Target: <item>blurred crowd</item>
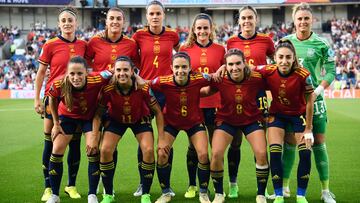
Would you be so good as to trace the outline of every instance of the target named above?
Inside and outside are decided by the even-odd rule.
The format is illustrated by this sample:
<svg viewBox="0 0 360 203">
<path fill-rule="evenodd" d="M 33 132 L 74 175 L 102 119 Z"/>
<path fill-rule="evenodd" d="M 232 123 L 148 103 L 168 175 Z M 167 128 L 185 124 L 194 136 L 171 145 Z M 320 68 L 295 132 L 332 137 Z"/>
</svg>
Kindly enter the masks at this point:
<svg viewBox="0 0 360 203">
<path fill-rule="evenodd" d="M 360 88 L 360 24 L 360 17 L 355 17 L 351 20 L 341 19 L 333 19 L 331 22 L 331 35 L 333 42 L 333 48 L 335 52 L 336 72 L 336 80 L 334 84 L 334 88 L 337 89 Z"/>
<path fill-rule="evenodd" d="M 0 89 L 20 89 L 33 90 L 34 84 L 38 64 L 37 59 L 45 42 L 58 34 L 58 30 L 48 29 L 45 24 L 35 23 L 33 30 L 28 33 L 25 40 L 23 40 L 23 49 L 17 53 L 16 48 L 22 45 L 16 41 L 20 36 L 20 30 L 16 27 L 7 28 L 0 25 L 0 46 L 5 46 L 7 41 L 10 45 L 11 56 L 6 60 L 0 60 Z M 333 89 L 360 88 L 360 17 L 349 20 L 343 19 L 334 19 L 328 23 L 331 25 L 331 35 L 333 50 L 335 51 L 336 73 L 336 79 L 333 85 Z M 280 23 L 262 28 L 258 28 L 258 32 L 267 33 L 275 41 L 293 32 L 294 26 L 291 24 Z M 238 25 L 232 25 L 226 24 L 217 26 L 216 32 L 217 42 L 224 45 L 231 36 L 238 33 L 239 29 Z M 100 31 L 95 28 L 90 27 L 77 31 L 76 36 L 81 39 L 88 40 L 94 35 Z M 143 25 L 138 23 L 129 26 L 124 29 L 124 33 L 130 37 L 139 29 L 143 28 Z M 180 43 L 185 42 L 189 32 L 189 27 L 175 27 L 180 37 Z"/>
</svg>

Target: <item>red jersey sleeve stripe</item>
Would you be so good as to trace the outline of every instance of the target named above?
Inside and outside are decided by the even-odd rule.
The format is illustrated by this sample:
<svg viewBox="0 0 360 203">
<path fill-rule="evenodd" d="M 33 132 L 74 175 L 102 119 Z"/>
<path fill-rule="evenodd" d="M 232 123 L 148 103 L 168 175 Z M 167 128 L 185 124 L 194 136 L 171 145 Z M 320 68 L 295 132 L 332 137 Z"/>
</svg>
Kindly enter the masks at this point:
<svg viewBox="0 0 360 203">
<path fill-rule="evenodd" d="M 38 59 L 38 62 L 46 66 L 50 65 L 46 62 L 42 61 L 43 60 Z"/>
</svg>

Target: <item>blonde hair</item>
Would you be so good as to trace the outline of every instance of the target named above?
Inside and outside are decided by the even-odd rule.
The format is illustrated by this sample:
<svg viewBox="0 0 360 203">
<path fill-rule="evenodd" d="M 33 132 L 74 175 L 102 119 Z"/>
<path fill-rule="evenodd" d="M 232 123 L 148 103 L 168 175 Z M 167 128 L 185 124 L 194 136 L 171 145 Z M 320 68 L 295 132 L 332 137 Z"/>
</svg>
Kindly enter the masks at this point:
<svg viewBox="0 0 360 203">
<path fill-rule="evenodd" d="M 212 19 L 210 15 L 203 13 L 199 13 L 201 14 L 196 15 L 193 21 L 191 28 L 191 30 L 188 36 L 184 45 L 188 47 L 190 47 L 195 43 L 197 38 L 196 39 L 196 34 L 194 33 L 195 25 L 196 21 L 202 19 L 208 20 L 210 25 L 211 32 L 209 38 L 212 41 L 216 40 L 215 39 L 216 34 L 215 33 L 215 26 Z"/>
<path fill-rule="evenodd" d="M 65 105 L 67 108 L 67 110 L 71 112 L 73 108 L 73 97 L 72 92 L 73 86 L 70 81 L 69 77 L 66 73 L 66 75 L 62 81 L 61 84 L 61 97 L 63 97 L 65 101 Z M 68 64 L 68 67 L 70 63 L 82 64 L 84 67 L 86 71 L 87 68 L 87 64 L 85 59 L 80 56 L 76 56 L 72 58 L 71 58 Z"/>
<path fill-rule="evenodd" d="M 65 6 L 67 7 L 60 8 L 58 11 L 58 19 L 59 21 L 59 16 L 64 12 L 66 12 L 74 16 L 75 18 L 76 19 L 77 19 L 78 13 L 77 9 L 73 7 L 69 6 Z"/>
<path fill-rule="evenodd" d="M 295 6 L 291 9 L 293 10 L 292 15 L 293 21 L 295 18 L 295 16 L 297 12 L 301 10 L 305 11 L 309 11 L 312 15 L 313 14 L 312 9 L 311 9 L 309 4 L 304 2 L 302 2 L 302 3 L 294 5 Z"/>
</svg>

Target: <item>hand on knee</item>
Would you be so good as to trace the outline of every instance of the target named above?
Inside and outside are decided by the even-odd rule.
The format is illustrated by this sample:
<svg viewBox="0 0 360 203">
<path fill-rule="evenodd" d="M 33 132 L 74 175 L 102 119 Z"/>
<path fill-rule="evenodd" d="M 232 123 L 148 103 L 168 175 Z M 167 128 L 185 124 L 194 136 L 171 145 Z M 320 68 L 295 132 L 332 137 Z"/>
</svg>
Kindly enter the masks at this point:
<svg viewBox="0 0 360 203">
<path fill-rule="evenodd" d="M 169 155 L 167 151 L 161 148 L 158 148 L 157 152 L 158 158 L 158 164 L 163 165 L 167 163 L 168 161 Z"/>
</svg>

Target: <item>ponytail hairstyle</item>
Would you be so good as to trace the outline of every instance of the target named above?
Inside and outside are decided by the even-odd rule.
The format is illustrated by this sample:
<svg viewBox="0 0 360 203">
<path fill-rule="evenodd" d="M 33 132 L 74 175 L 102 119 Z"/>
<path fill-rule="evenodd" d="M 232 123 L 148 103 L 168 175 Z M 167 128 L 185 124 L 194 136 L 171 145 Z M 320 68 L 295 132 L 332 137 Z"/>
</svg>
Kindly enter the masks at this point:
<svg viewBox="0 0 360 203">
<path fill-rule="evenodd" d="M 124 61 L 129 63 L 132 70 L 135 70 L 136 66 L 135 65 L 132 61 L 128 56 L 123 55 L 121 56 L 120 56 L 115 60 L 114 65 L 114 71 L 115 73 L 115 64 L 118 62 Z M 117 83 L 115 76 L 115 74 L 113 74 L 113 75 L 110 81 L 109 80 L 109 84 L 114 85 L 118 84 Z M 134 77 L 136 76 L 132 76 L 132 78 Z"/>
<path fill-rule="evenodd" d="M 201 14 L 196 15 L 193 21 L 190 32 L 186 40 L 185 45 L 187 47 L 191 47 L 196 41 L 197 37 L 194 31 L 195 31 L 195 24 L 197 20 L 204 19 L 209 21 L 210 27 L 210 34 L 209 39 L 214 42 L 216 34 L 215 33 L 215 26 L 212 19 L 210 15 L 203 13 L 199 13 Z"/>
<path fill-rule="evenodd" d="M 283 39 L 281 39 L 276 43 L 275 48 L 275 56 L 278 49 L 279 49 L 284 47 L 290 49 L 293 53 L 294 57 L 294 61 L 291 68 L 291 71 L 296 69 L 300 67 L 300 62 L 299 64 L 298 59 L 296 55 L 296 51 L 294 46 L 292 42 L 290 40 L 282 38 Z"/>
<path fill-rule="evenodd" d="M 73 108 L 73 97 L 72 93 L 73 87 L 70 81 L 68 74 L 66 74 L 66 75 L 62 81 L 61 84 L 61 97 L 64 97 L 66 108 L 67 106 L 67 110 L 71 112 Z M 83 57 L 79 56 L 75 56 L 69 60 L 68 65 L 73 63 L 78 64 L 82 64 L 85 70 L 87 70 L 87 63 L 85 59 Z"/>
<path fill-rule="evenodd" d="M 227 65 L 227 58 L 234 55 L 238 56 L 242 58 L 242 62 L 245 64 L 244 71 L 245 75 L 244 73 L 244 78 L 248 78 L 249 77 L 251 73 L 251 69 L 250 68 L 246 62 L 244 53 L 239 49 L 235 48 L 231 48 L 233 49 L 230 49 L 226 52 L 224 56 L 224 60 L 226 63 Z M 229 77 L 229 72 L 228 75 Z"/>
</svg>

